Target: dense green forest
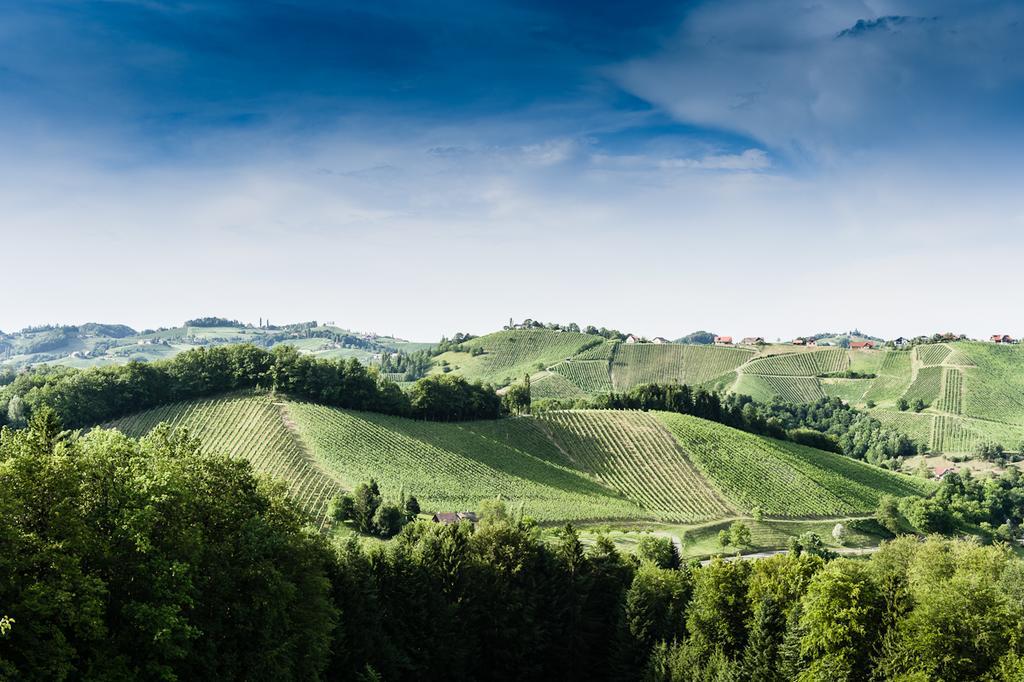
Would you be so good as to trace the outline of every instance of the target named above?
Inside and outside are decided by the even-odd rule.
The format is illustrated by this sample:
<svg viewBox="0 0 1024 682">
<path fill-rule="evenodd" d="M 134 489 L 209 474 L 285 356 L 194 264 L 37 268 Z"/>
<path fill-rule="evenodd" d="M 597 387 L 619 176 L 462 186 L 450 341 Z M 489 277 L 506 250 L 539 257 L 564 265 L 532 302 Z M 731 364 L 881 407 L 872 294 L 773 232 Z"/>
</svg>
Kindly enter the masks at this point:
<svg viewBox="0 0 1024 682">
<path fill-rule="evenodd" d="M 835 559 L 807 550 L 759 560 L 682 565 L 670 541 L 651 536 L 635 557 L 621 555 L 607 539 L 585 548 L 573 527 L 565 527 L 553 544 L 544 542 L 537 526 L 495 502 L 483 509 L 480 524 L 409 523 L 393 541 L 364 549 L 354 540 L 335 545 L 309 529 L 274 484 L 258 479 L 245 461 L 203 452 L 198 442 L 164 428 L 137 442 L 114 431 L 96 430 L 83 437 L 62 430 L 55 413 L 41 407 L 27 429 L 0 431 L 0 676 L 14 679 L 221 679 L 626 680 L 1020 680 L 1024 674 L 1024 566 L 1005 545 L 902 536 L 866 560 Z M 948 505 L 968 510 L 982 493 L 961 481 L 949 488 Z"/>
<path fill-rule="evenodd" d="M 443 421 L 495 418 L 501 415 L 502 403 L 492 387 L 453 375 L 433 376 L 421 379 L 407 392 L 356 360 L 322 360 L 300 353 L 291 346 L 279 346 L 269 351 L 247 344 L 194 349 L 168 360 L 149 363 L 133 362 L 123 365 L 78 370 L 64 367 L 42 367 L 20 374 L 0 391 L 0 424 L 23 425 L 33 412 L 44 406 L 52 408 L 67 427 L 77 428 L 96 425 L 127 414 L 166 403 L 245 389 L 264 389 L 332 406 Z"/>
</svg>

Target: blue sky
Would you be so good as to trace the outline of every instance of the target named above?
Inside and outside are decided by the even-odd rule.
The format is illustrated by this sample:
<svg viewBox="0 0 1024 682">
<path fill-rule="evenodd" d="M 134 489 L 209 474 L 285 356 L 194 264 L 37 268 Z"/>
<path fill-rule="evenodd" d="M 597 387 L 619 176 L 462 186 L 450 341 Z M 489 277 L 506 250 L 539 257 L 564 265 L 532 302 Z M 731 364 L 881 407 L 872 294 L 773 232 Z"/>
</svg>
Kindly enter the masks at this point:
<svg viewBox="0 0 1024 682">
<path fill-rule="evenodd" d="M 773 338 L 856 326 L 888 337 L 952 329 L 975 335 L 1024 332 L 1017 310 L 1024 228 L 1021 153 L 1024 132 L 1024 5 L 1016 2 L 569 2 L 388 2 L 85 0 L 0 1 L 0 225 L 5 291 L 0 330 L 45 322 L 118 321 L 149 327 L 207 314 L 280 320 L 328 319 L 353 328 L 427 339 L 462 330 L 485 332 L 514 317 L 601 324 L 651 335 L 677 336 L 697 328 Z"/>
</svg>

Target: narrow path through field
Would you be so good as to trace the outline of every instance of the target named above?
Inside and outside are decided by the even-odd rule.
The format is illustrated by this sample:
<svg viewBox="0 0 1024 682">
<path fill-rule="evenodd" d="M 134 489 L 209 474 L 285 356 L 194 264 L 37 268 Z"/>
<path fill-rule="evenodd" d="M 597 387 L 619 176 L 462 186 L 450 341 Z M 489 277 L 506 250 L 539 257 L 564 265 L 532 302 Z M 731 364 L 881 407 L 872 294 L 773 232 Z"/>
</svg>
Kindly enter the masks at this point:
<svg viewBox="0 0 1024 682">
<path fill-rule="evenodd" d="M 789 550 L 772 550 L 747 554 L 733 555 L 722 555 L 720 558 L 725 561 L 750 560 L 765 558 L 781 554 L 788 553 Z M 831 550 L 843 557 L 865 556 L 879 551 L 880 547 L 875 545 L 875 547 L 855 548 L 839 548 Z M 703 567 L 713 562 L 715 558 L 702 560 L 700 563 Z"/>
</svg>

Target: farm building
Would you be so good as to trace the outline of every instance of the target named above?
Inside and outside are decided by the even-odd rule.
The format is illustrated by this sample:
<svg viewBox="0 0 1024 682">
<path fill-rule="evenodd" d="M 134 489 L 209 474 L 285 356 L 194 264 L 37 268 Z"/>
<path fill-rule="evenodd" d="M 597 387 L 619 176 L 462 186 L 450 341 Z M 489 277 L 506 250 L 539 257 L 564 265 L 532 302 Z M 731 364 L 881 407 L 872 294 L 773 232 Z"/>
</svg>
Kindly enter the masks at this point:
<svg viewBox="0 0 1024 682">
<path fill-rule="evenodd" d="M 949 466 L 939 466 L 934 468 L 934 474 L 936 478 L 940 479 L 944 478 L 948 474 L 957 472 L 956 471 L 955 467 Z"/>
<path fill-rule="evenodd" d="M 997 335 L 999 334 L 991 336 L 991 341 L 995 343 L 999 343 L 1010 344 L 1015 343 L 1014 339 L 1008 335 Z"/>
<path fill-rule="evenodd" d="M 801 337 L 798 337 L 792 341 L 792 345 L 800 346 L 804 346 L 807 345 L 807 340 Z"/>
<path fill-rule="evenodd" d="M 733 340 L 731 336 L 716 336 L 714 339 L 714 345 L 733 345 Z"/>
<path fill-rule="evenodd" d="M 875 347 L 875 343 L 872 341 L 854 341 L 850 343 L 850 348 L 854 350 L 870 350 Z"/>
<path fill-rule="evenodd" d="M 894 347 L 901 348 L 905 347 L 908 343 L 907 339 L 903 337 L 898 337 L 892 341 Z"/>
<path fill-rule="evenodd" d="M 640 343 L 641 339 L 633 334 L 629 334 L 625 339 L 625 343 L 629 344 L 633 344 Z"/>
<path fill-rule="evenodd" d="M 762 345 L 766 343 L 763 337 L 746 337 L 742 340 L 742 344 L 747 345 Z"/>
<path fill-rule="evenodd" d="M 475 523 L 479 520 L 477 516 L 474 512 L 438 512 L 433 515 L 432 520 L 435 523 L 440 523 L 446 525 L 456 524 L 465 521 Z"/>
<path fill-rule="evenodd" d="M 667 339 L 663 337 L 657 336 L 652 341 L 653 343 L 658 345 L 662 345 L 670 343 L 671 342 Z"/>
</svg>

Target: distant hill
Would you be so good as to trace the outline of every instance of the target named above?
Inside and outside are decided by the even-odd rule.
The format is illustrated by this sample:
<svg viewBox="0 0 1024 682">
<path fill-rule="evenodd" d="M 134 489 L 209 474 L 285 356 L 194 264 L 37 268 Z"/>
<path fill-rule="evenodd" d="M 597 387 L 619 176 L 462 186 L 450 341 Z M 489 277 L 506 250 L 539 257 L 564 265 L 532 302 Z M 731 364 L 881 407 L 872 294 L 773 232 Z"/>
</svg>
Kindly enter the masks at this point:
<svg viewBox="0 0 1024 682">
<path fill-rule="evenodd" d="M 337 327 L 313 322 L 280 326 L 251 326 L 223 318 L 210 317 L 191 320 L 184 326 L 140 331 L 123 324 L 88 323 L 81 325 L 49 325 L 24 329 L 16 333 L 0 334 L 0 366 L 23 367 L 41 364 L 67 365 L 78 368 L 125 363 L 133 360 L 146 361 L 165 359 L 192 348 L 239 343 L 251 343 L 264 347 L 282 344 L 293 345 L 302 352 L 329 358 L 343 358 L 354 357 L 364 362 L 371 362 L 383 353 L 391 353 L 401 350 L 409 352 L 431 347 L 430 343 L 413 343 L 400 339 L 369 333 L 360 333 Z"/>
<path fill-rule="evenodd" d="M 679 383 L 745 394 L 765 403 L 777 397 L 788 402 L 809 403 L 825 397 L 836 397 L 859 409 L 867 410 L 884 424 L 903 432 L 934 452 L 969 453 L 979 442 L 993 440 L 1016 452 L 1024 439 L 1024 346 L 965 341 L 920 345 L 908 350 L 887 349 L 853 350 L 840 346 L 799 346 L 780 344 L 747 347 L 611 342 L 587 335 L 543 330 L 512 331 L 480 336 L 460 350 L 438 355 L 435 371 L 447 370 L 503 386 L 530 373 L 534 399 L 574 400 L 612 391 L 625 391 L 644 383 Z M 925 405 L 919 414 L 911 409 L 918 399 Z M 900 410 L 904 400 L 910 409 Z M 855 340 L 871 340 L 863 335 Z"/>
</svg>

